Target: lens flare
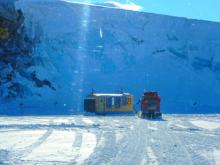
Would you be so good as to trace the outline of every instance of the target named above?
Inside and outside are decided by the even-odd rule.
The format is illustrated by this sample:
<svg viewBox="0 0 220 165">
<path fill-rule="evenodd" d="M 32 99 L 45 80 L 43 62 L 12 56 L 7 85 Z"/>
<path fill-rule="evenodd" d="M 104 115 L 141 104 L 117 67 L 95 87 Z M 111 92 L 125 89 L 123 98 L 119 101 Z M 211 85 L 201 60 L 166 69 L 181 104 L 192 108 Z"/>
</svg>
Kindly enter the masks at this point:
<svg viewBox="0 0 220 165">
<path fill-rule="evenodd" d="M 87 40 L 87 36 L 88 28 L 90 13 L 90 6 L 88 5 L 84 5 L 82 9 L 81 17 L 81 21 L 79 35 L 78 48 L 77 48 L 75 56 L 76 56 L 76 66 L 78 70 L 78 74 L 76 75 L 74 80 L 76 83 L 77 97 L 75 101 L 77 102 L 77 109 L 78 113 L 80 111 L 82 96 L 84 85 L 85 67 L 86 54 Z"/>
</svg>

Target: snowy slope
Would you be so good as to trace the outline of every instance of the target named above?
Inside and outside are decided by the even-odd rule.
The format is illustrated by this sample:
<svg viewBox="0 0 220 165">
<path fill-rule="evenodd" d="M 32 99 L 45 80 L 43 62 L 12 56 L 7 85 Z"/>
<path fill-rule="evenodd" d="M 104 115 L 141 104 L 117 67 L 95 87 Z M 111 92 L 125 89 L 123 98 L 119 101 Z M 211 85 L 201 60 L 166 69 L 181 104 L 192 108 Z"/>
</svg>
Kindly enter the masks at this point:
<svg viewBox="0 0 220 165">
<path fill-rule="evenodd" d="M 163 120 L 145 120 L 130 116 L 107 117 L 101 116 L 87 117 L 89 116 L 76 115 L 78 116 L 24 117 L 0 117 L 0 164 L 42 164 L 47 165 L 56 164 L 60 165 L 79 164 L 87 164 L 91 165 L 104 164 L 112 165 L 117 164 L 127 165 L 126 164 L 154 165 L 161 164 L 165 165 L 176 164 L 203 164 L 218 165 L 220 162 L 219 156 L 220 152 L 219 140 L 220 136 L 220 115 L 165 115 Z"/>
<path fill-rule="evenodd" d="M 31 82 L 26 81 L 26 85 L 33 93 L 24 98 L 18 98 L 13 101 L 1 103 L 2 107 L 0 113 L 5 114 L 13 113 L 18 114 L 65 114 L 81 112 L 83 108 L 82 105 L 83 97 L 90 92 L 92 88 L 99 92 L 110 92 L 120 90 L 121 88 L 133 94 L 136 100 L 140 97 L 144 89 L 158 91 L 162 99 L 162 112 L 171 113 L 220 113 L 220 103 L 218 99 L 220 95 L 220 24 L 211 22 L 172 17 L 147 13 L 129 11 L 111 8 L 107 8 L 70 3 L 62 1 L 42 0 L 31 1 L 27 0 L 18 0 L 16 3 L 16 8 L 21 9 L 25 17 L 24 24 L 32 35 L 34 30 L 39 35 L 40 41 L 33 48 L 33 56 L 40 59 L 37 65 L 27 69 L 29 73 L 36 71 L 37 77 L 42 80 L 46 79 L 50 81 L 55 90 L 51 90 L 47 85 L 42 88 L 38 88 Z"/>
</svg>

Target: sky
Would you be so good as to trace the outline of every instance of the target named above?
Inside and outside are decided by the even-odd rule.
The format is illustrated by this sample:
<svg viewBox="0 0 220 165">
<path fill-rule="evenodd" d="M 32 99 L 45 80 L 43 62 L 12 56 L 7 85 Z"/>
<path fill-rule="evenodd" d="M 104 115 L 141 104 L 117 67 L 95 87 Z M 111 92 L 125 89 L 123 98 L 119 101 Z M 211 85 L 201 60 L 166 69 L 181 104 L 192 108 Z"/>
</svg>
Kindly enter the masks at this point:
<svg viewBox="0 0 220 165">
<path fill-rule="evenodd" d="M 190 18 L 203 20 L 207 20 L 211 21 L 220 22 L 220 0 L 68 0 L 71 1 L 75 1 L 89 3 L 97 3 L 112 4 L 121 8 L 123 8 L 131 10 L 141 11 L 153 13 L 169 15 L 174 16 Z"/>
</svg>

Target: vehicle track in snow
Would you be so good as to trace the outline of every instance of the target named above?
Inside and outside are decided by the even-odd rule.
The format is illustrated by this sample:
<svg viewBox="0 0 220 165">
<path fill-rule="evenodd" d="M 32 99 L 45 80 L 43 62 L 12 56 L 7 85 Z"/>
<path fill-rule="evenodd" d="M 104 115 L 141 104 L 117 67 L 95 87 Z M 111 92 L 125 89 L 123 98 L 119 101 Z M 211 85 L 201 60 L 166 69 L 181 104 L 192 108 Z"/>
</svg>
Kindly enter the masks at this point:
<svg viewBox="0 0 220 165">
<path fill-rule="evenodd" d="M 53 130 L 51 129 L 48 130 L 35 142 L 31 145 L 23 149 L 22 156 L 20 157 L 24 157 L 23 156 L 30 153 L 36 148 L 45 142 L 46 139 L 52 134 Z"/>
<path fill-rule="evenodd" d="M 83 135 L 81 130 L 79 129 L 74 130 L 76 131 L 76 135 L 73 142 L 72 147 L 75 151 L 76 153 L 76 154 L 71 161 L 71 162 L 75 164 L 77 159 L 78 159 L 80 155 L 79 156 L 79 151 L 82 145 L 82 139 Z M 82 118 L 81 116 L 77 118 L 75 116 L 74 119 L 69 119 L 70 124 L 71 123 L 75 123 L 74 122 L 78 124 L 82 124 Z"/>
<path fill-rule="evenodd" d="M 32 117 L 30 119 L 30 125 L 34 125 L 32 122 L 40 124 L 44 123 L 46 127 L 34 127 L 33 131 L 30 127 L 23 127 L 22 121 L 19 128 L 20 121 L 17 120 L 18 123 L 11 122 L 11 124 L 19 127 L 12 127 L 17 135 L 16 131 L 32 131 L 37 134 L 31 134 L 33 140 L 23 144 L 16 143 L 16 149 L 10 150 L 10 142 L 8 150 L 12 164 L 84 164 L 88 165 L 103 164 L 111 165 L 118 164 L 120 165 L 129 164 L 153 165 L 162 164 L 215 164 L 213 154 L 214 149 L 219 150 L 219 129 L 209 130 L 197 127 L 191 123 L 192 119 L 188 117 L 168 116 L 163 117 L 166 120 L 151 120 L 141 119 L 134 116 L 130 117 L 125 116 L 107 117 L 100 116 L 86 117 L 80 115 L 69 117 L 47 117 L 43 120 Z M 4 131 L 4 135 L 11 136 L 12 133 L 10 124 L 8 128 L 0 128 L 0 131 Z M 196 116 L 192 120 L 207 120 L 211 121 L 212 118 Z M 54 147 L 49 153 L 42 154 L 41 151 L 49 146 Z M 24 136 L 18 138 L 26 140 L 29 134 L 24 134 Z M 62 149 L 68 149 L 69 153 L 62 152 Z M 59 146 L 59 143 L 53 140 L 59 140 L 63 145 Z M 220 121 L 219 117 L 215 117 L 216 122 Z M 51 158 L 47 161 L 47 154 Z M 38 161 L 37 155 L 40 156 Z M 64 161 L 61 157 L 66 158 Z M 7 129 L 9 133 L 7 134 Z"/>
<path fill-rule="evenodd" d="M 29 154 L 36 148 L 45 142 L 48 138 L 53 132 L 53 130 L 54 129 L 50 128 L 48 129 L 47 129 L 45 133 L 38 139 L 36 140 L 38 141 L 33 142 L 31 145 L 24 148 L 17 154 L 18 153 L 15 153 L 15 157 L 17 158 L 14 160 L 18 162 L 16 163 L 20 162 L 24 162 L 22 163 L 27 162 L 22 159 L 24 158 Z M 50 120 L 49 123 L 52 124 L 53 122 L 53 120 Z M 19 161 L 20 160 L 22 161 Z"/>
<path fill-rule="evenodd" d="M 145 141 L 144 137 L 145 135 L 143 128 L 144 128 L 143 121 L 139 120 L 137 120 L 135 124 L 134 122 L 134 127 L 133 129 L 128 131 L 123 139 L 115 152 L 116 152 L 116 156 L 112 158 L 109 164 L 140 164 L 142 158 Z"/>
<path fill-rule="evenodd" d="M 189 123 L 188 124 L 186 123 L 189 127 L 190 125 L 190 129 L 183 131 L 173 131 L 174 133 L 172 134 L 177 135 L 178 135 L 184 143 L 192 158 L 191 160 L 192 164 L 198 165 L 203 164 L 214 164 L 214 160 L 212 158 L 212 150 L 219 147 L 220 142 L 219 141 L 219 136 L 217 136 L 215 135 L 215 131 L 210 131 L 204 130 Z"/>
<path fill-rule="evenodd" d="M 99 164 L 107 164 L 110 160 L 111 158 L 115 156 L 115 151 L 117 148 L 115 132 L 113 131 L 103 131 L 103 133 L 99 135 L 101 136 L 99 141 L 98 142 L 95 152 L 86 160 L 84 164 L 90 165 Z"/>
<path fill-rule="evenodd" d="M 177 136 L 182 143 L 184 143 L 184 145 L 191 157 L 191 163 L 196 165 L 205 164 L 215 164 L 214 159 L 212 154 L 214 149 L 220 149 L 219 144 L 220 146 L 218 130 L 209 130 L 193 125 L 191 122 L 192 119 L 196 121 L 200 121 L 202 117 L 202 120 L 207 121 L 213 122 L 213 119 L 215 122 L 219 122 L 219 118 L 215 116 L 198 115 L 196 116 L 191 117 L 193 118 L 180 117 L 178 118 L 181 118 L 181 128 L 177 122 L 174 122 L 172 126 L 169 125 L 170 131 L 172 132 L 173 136 Z"/>
<path fill-rule="evenodd" d="M 155 151 L 153 147 L 152 148 L 152 144 L 155 144 L 155 137 L 153 136 L 153 132 L 157 130 L 157 128 L 154 122 L 153 125 L 150 120 L 144 120 L 146 128 L 145 127 L 146 132 L 145 141 L 145 147 L 143 153 L 144 151 L 144 156 L 143 156 L 141 164 L 144 165 L 158 165 L 158 158 L 156 152 L 155 154 L 156 150 Z"/>
<path fill-rule="evenodd" d="M 168 159 L 166 159 L 167 161 L 175 164 L 175 163 L 180 164 L 188 164 L 188 165 L 192 164 L 192 159 L 184 141 L 176 134 L 171 130 L 169 128 L 166 124 L 166 121 L 165 123 L 158 126 L 159 130 L 162 130 L 162 138 L 166 138 L 165 139 L 161 139 L 162 145 L 163 147 L 167 149 L 169 148 L 169 152 L 174 154 L 165 154 L 168 155 Z M 160 136 L 160 135 L 159 131 L 157 135 Z M 166 162 L 165 160 L 164 162 Z"/>
<path fill-rule="evenodd" d="M 154 152 L 159 160 L 159 162 L 163 162 L 165 164 L 191 164 L 191 157 L 188 150 L 187 149 L 184 142 L 169 129 L 169 121 L 164 121 L 160 122 L 156 121 L 151 121 L 150 120 L 149 125 L 153 125 L 151 124 L 155 122 L 157 130 L 153 131 L 150 132 L 151 136 L 154 140 L 155 141 L 151 143 L 151 146 Z"/>
<path fill-rule="evenodd" d="M 91 117 L 91 118 L 87 116 L 79 116 L 78 118 L 74 118 L 75 122 L 81 125 L 84 125 L 84 127 L 76 128 L 74 130 L 76 134 L 75 141 L 74 141 L 72 146 L 75 151 L 76 154 L 72 160 L 71 163 L 74 164 L 78 163 L 79 164 L 86 164 L 82 162 L 84 162 L 89 159 L 87 158 L 83 158 L 82 151 L 85 150 L 86 145 L 90 145 L 85 140 L 83 142 L 83 138 L 84 140 L 86 136 L 88 137 L 88 135 L 93 137 L 96 142 L 98 144 L 101 138 L 100 133 L 101 135 L 102 131 L 96 130 L 98 125 L 99 125 L 99 121 L 98 118 Z M 97 147 L 97 144 L 93 145 L 89 146 L 91 148 L 89 148 L 90 150 Z M 91 139 L 86 139 L 89 140 Z M 91 156 L 90 154 L 89 156 Z"/>
<path fill-rule="evenodd" d="M 114 120 L 114 118 L 106 118 L 104 117 L 95 121 L 102 125 L 101 131 L 96 132 L 97 137 L 99 137 L 95 152 L 86 160 L 84 164 L 108 164 L 113 156 L 114 158 L 116 154 L 115 150 L 116 151 L 118 147 L 120 141 L 117 141 L 116 138 L 118 131 L 121 131 L 121 125 L 120 120 Z"/>
<path fill-rule="evenodd" d="M 99 132 L 102 132 L 100 133 L 96 132 L 97 137 L 101 136 L 100 137 L 97 144 L 95 152 L 86 160 L 84 164 L 113 164 L 112 162 L 112 158 L 114 158 L 117 156 L 119 149 L 120 151 L 120 146 L 125 140 L 126 142 L 125 138 L 130 136 L 130 132 L 128 136 L 127 131 L 127 130 L 132 129 L 128 126 L 130 126 L 130 119 L 125 121 L 123 118 L 120 121 L 117 117 L 117 119 L 114 117 L 105 118 L 105 117 L 100 120 L 97 121 L 103 126 Z"/>
</svg>

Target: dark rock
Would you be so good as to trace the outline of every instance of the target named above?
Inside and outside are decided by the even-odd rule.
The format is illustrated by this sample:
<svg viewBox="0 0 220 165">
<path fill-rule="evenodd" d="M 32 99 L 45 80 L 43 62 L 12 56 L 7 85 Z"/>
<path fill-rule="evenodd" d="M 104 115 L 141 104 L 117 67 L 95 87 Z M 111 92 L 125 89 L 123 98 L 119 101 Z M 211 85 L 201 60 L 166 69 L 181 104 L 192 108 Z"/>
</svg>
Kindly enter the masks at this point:
<svg viewBox="0 0 220 165">
<path fill-rule="evenodd" d="M 0 86 L 7 84 L 7 89 L 4 87 L 0 88 L 0 93 L 3 93 L 3 89 L 7 94 L 6 99 L 10 99 L 18 97 L 24 97 L 26 92 L 23 90 L 27 90 L 26 84 L 23 84 L 23 79 L 17 79 L 15 75 L 19 75 L 23 78 L 27 80 L 35 82 L 36 87 L 41 87 L 48 86 L 51 90 L 56 90 L 52 85 L 50 81 L 46 79 L 42 80 L 38 79 L 35 73 L 30 74 L 27 69 L 36 65 L 35 59 L 32 53 L 33 48 L 39 41 L 40 34 L 36 34 L 32 35 L 27 33 L 28 29 L 24 26 L 24 22 L 25 18 L 21 10 L 17 10 L 14 4 L 15 0 L 9 0 L 5 1 L 0 1 L 0 82 Z M 36 60 L 40 61 L 39 59 Z"/>
<path fill-rule="evenodd" d="M 187 52 L 184 47 L 182 48 L 175 48 L 169 47 L 167 50 L 174 55 L 180 58 L 187 60 L 188 59 L 188 55 Z"/>
<path fill-rule="evenodd" d="M 201 69 L 207 68 L 211 69 L 212 68 L 212 64 L 213 60 L 211 59 L 206 59 L 198 57 L 195 57 L 193 60 L 192 66 L 196 69 L 202 70 Z"/>
</svg>

